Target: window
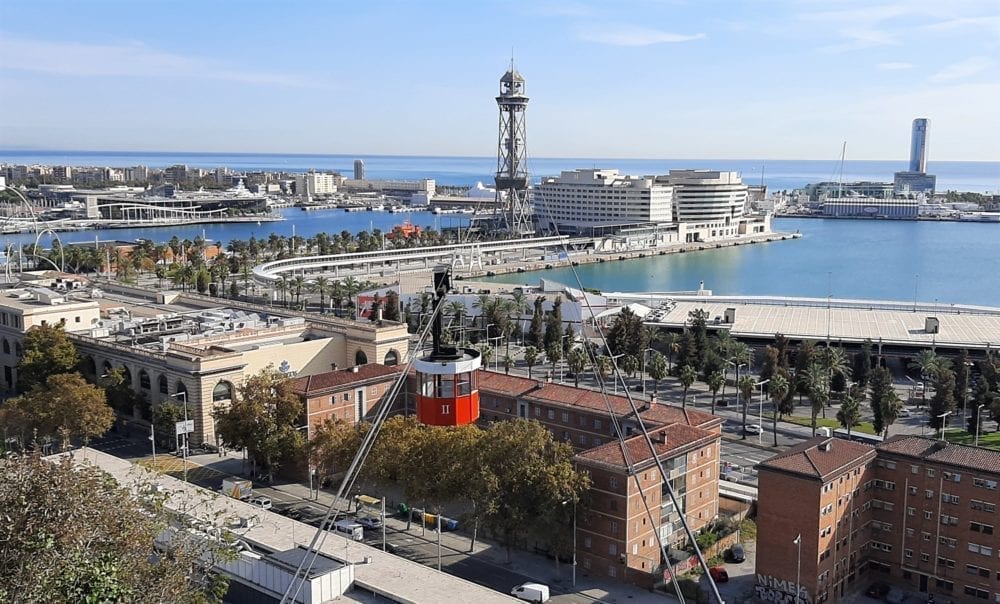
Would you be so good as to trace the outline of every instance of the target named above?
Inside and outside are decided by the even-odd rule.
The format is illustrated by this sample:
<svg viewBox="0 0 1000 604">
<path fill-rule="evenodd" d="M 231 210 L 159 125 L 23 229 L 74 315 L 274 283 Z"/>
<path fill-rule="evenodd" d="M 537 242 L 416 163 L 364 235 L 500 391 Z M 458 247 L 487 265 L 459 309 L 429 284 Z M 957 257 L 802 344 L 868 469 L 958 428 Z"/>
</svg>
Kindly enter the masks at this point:
<svg viewBox="0 0 1000 604">
<path fill-rule="evenodd" d="M 924 516 L 926 520 L 928 520 L 932 519 L 933 513 L 933 511 L 929 510 L 925 510 L 924 512 Z"/>
<path fill-rule="evenodd" d="M 592 545 L 592 538 L 589 536 L 585 536 L 583 542 L 583 547 L 586 549 L 591 549 Z"/>
<path fill-rule="evenodd" d="M 925 496 L 928 500 L 934 497 L 934 491 L 930 489 L 926 489 L 928 490 L 925 490 Z"/>
<path fill-rule="evenodd" d="M 940 522 L 943 525 L 947 525 L 958 526 L 958 517 L 942 514 Z"/>
<path fill-rule="evenodd" d="M 936 471 L 934 469 L 928 468 L 927 471 L 927 476 L 931 478 L 932 478 L 936 475 Z"/>
<path fill-rule="evenodd" d="M 984 524 L 977 522 L 970 522 L 970 531 L 977 532 L 985 534 L 993 534 L 993 525 Z"/>
<path fill-rule="evenodd" d="M 162 374 L 158 379 L 158 389 L 161 394 L 168 394 L 168 382 L 167 378 Z"/>
<path fill-rule="evenodd" d="M 912 495 L 916 495 L 917 493 L 917 487 L 915 486 L 910 486 L 909 489 L 909 494 Z"/>
<path fill-rule="evenodd" d="M 919 470 L 919 466 L 915 465 L 911 465 L 911 473 L 913 474 L 917 474 Z"/>
<path fill-rule="evenodd" d="M 929 554 L 927 553 L 921 552 L 920 557 L 922 562 L 929 562 Z"/>
<path fill-rule="evenodd" d="M 946 546 L 950 548 L 955 548 L 957 543 L 957 539 L 940 536 L 939 539 L 939 543 Z"/>
<path fill-rule="evenodd" d="M 950 568 L 955 568 L 956 564 L 954 560 L 938 556 L 937 563 L 940 566 L 944 566 Z"/>
<path fill-rule="evenodd" d="M 982 545 L 970 542 L 968 545 L 968 550 L 973 553 L 977 553 L 981 555 L 988 556 L 992 556 L 993 548 L 990 546 Z"/>
<path fill-rule="evenodd" d="M 936 586 L 941 589 L 948 591 L 953 591 L 954 586 L 953 582 L 942 579 L 936 579 Z"/>
<path fill-rule="evenodd" d="M 232 399 L 232 384 L 226 381 L 221 381 L 213 388 L 213 402 L 215 402 Z"/>
<path fill-rule="evenodd" d="M 989 591 L 985 590 L 972 586 L 964 586 L 964 594 L 975 597 L 979 599 L 987 600 L 989 597 Z"/>
<path fill-rule="evenodd" d="M 613 556 L 617 555 L 617 544 L 613 543 L 608 544 L 608 551 L 609 555 Z"/>
<path fill-rule="evenodd" d="M 615 489 L 619 488 L 618 487 L 618 478 L 614 476 L 610 476 L 612 477 L 609 477 L 609 482 L 610 488 Z"/>
<path fill-rule="evenodd" d="M 975 487 L 984 488 L 990 490 L 997 490 L 997 481 L 978 478 L 973 478 L 973 483 Z"/>
<path fill-rule="evenodd" d="M 971 509 L 975 510 L 979 510 L 992 513 L 996 511 L 996 505 L 992 503 L 987 502 L 974 499 L 970 501 L 970 505 Z"/>
<path fill-rule="evenodd" d="M 877 479 L 873 482 L 875 487 L 891 491 L 895 489 L 895 483 L 892 481 L 888 481 Z M 824 486 L 824 492 L 829 489 Z"/>
<path fill-rule="evenodd" d="M 907 515 L 910 516 L 914 516 L 915 514 L 915 508 L 913 507 L 908 506 L 907 509 Z"/>
<path fill-rule="evenodd" d="M 151 389 L 151 382 L 149 374 L 145 369 L 141 369 L 139 375 L 140 386 L 142 389 L 149 390 Z"/>
<path fill-rule="evenodd" d="M 594 429 L 599 431 L 602 427 L 602 420 L 598 419 L 594 419 Z"/>
<path fill-rule="evenodd" d="M 904 556 L 909 559 L 913 557 L 913 550 L 911 549 L 905 549 L 904 552 Z"/>
<path fill-rule="evenodd" d="M 565 423 L 569 423 L 569 414 L 566 410 L 561 413 L 562 422 Z"/>
<path fill-rule="evenodd" d="M 960 500 L 959 496 L 945 493 L 942 496 L 943 502 L 955 505 L 959 504 L 959 500 Z"/>
<path fill-rule="evenodd" d="M 555 420 L 555 410 L 551 409 L 550 408 L 547 412 L 547 416 L 549 420 Z"/>
</svg>

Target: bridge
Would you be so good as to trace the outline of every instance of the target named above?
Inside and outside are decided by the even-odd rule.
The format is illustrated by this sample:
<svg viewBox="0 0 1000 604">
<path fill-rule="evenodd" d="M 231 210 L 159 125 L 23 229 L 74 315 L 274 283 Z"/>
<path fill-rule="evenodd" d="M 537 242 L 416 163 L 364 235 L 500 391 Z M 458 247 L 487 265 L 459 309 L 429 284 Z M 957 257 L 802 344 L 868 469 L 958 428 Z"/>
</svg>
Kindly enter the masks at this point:
<svg viewBox="0 0 1000 604">
<path fill-rule="evenodd" d="M 475 266 L 483 269 L 483 256 L 520 252 L 526 259 L 529 250 L 556 248 L 560 251 L 564 249 L 583 249 L 594 244 L 593 238 L 571 238 L 567 236 L 550 236 L 514 240 L 473 242 L 430 247 L 409 248 L 283 259 L 264 263 L 253 268 L 254 281 L 269 287 L 284 274 L 327 273 L 338 275 L 340 270 L 361 267 L 369 273 L 375 268 L 406 262 L 422 264 L 423 268 L 431 268 L 433 264 L 446 261 L 454 268 L 461 266 L 471 269 Z"/>
</svg>

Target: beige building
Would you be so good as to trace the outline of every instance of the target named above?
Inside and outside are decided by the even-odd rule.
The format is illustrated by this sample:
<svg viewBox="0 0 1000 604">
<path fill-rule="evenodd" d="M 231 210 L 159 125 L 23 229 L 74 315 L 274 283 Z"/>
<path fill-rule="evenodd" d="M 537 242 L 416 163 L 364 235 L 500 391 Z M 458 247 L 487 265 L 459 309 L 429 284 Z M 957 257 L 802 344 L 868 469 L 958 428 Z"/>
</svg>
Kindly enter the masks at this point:
<svg viewBox="0 0 1000 604">
<path fill-rule="evenodd" d="M 11 290 L 0 301 L 0 326 L 12 352 L 3 356 L 7 367 L 15 366 L 20 341 L 26 329 L 43 321 L 54 323 L 62 320 L 79 352 L 83 374 L 94 382 L 114 368 L 122 369 L 126 382 L 151 405 L 136 411 L 132 419 L 143 424 L 151 419 L 151 407 L 170 399 L 187 404 L 189 418 L 194 419 L 193 443 L 215 442 L 212 413 L 216 406 L 228 404 L 243 378 L 270 366 L 291 377 L 318 374 L 341 368 L 376 363 L 392 366 L 406 358 L 409 340 L 405 325 L 386 321 L 379 325 L 367 322 L 357 322 L 316 314 L 302 314 L 226 300 L 224 307 L 217 298 L 173 292 L 151 294 L 147 291 L 116 286 L 114 295 L 94 290 L 76 292 L 62 301 L 34 288 L 24 299 L 10 298 Z M 10 385 L 17 381 L 12 368 Z"/>
</svg>

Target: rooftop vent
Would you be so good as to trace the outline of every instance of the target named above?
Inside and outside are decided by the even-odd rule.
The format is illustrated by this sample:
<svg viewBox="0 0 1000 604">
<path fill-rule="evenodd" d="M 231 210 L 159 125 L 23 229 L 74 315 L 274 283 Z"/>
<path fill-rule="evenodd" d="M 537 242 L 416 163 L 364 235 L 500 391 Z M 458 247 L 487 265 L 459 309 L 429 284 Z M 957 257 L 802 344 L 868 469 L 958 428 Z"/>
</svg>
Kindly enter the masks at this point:
<svg viewBox="0 0 1000 604">
<path fill-rule="evenodd" d="M 939 329 L 940 325 L 939 319 L 935 317 L 926 317 L 925 322 L 925 333 L 935 334 L 939 333 Z"/>
<path fill-rule="evenodd" d="M 831 439 L 827 439 L 821 442 L 818 446 L 818 450 L 825 452 L 829 452 L 832 447 L 832 437 Z"/>
</svg>

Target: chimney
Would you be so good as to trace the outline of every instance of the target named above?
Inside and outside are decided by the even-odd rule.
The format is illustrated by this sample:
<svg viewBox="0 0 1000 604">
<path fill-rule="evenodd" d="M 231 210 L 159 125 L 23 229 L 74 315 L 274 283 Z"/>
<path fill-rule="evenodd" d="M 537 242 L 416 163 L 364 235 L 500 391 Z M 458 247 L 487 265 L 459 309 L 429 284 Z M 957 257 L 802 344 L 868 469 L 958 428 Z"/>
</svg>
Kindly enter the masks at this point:
<svg viewBox="0 0 1000 604">
<path fill-rule="evenodd" d="M 352 373 L 358 373 L 359 369 L 359 366 L 356 365 L 352 367 L 351 368 Z"/>
<path fill-rule="evenodd" d="M 819 427 L 818 430 L 819 435 L 825 437 L 829 438 L 831 436 L 831 432 L 830 428 L 826 427 Z"/>
<path fill-rule="evenodd" d="M 828 452 L 832 449 L 832 443 L 833 439 L 829 438 L 820 443 L 817 447 L 819 451 Z"/>
</svg>

